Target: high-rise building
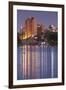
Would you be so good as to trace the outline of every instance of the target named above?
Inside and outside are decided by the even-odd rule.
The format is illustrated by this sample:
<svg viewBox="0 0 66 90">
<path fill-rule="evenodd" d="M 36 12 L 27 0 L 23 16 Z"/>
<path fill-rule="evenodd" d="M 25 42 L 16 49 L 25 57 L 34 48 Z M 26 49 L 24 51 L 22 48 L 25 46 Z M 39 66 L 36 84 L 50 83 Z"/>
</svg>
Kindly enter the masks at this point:
<svg viewBox="0 0 66 90">
<path fill-rule="evenodd" d="M 37 24 L 37 35 L 41 35 L 42 32 L 43 34 L 45 30 L 45 26 L 42 24 Z"/>
<path fill-rule="evenodd" d="M 34 17 L 30 17 L 32 18 L 27 18 L 25 21 L 25 32 L 24 30 L 25 34 L 26 39 L 27 38 L 35 36 L 37 33 L 37 25 L 36 21 Z"/>
<path fill-rule="evenodd" d="M 37 33 L 37 23 L 34 17 L 32 17 L 31 20 L 30 24 L 31 28 L 32 36 L 36 35 Z"/>
<path fill-rule="evenodd" d="M 26 39 L 30 37 L 35 37 L 33 36 L 40 35 L 43 31 L 44 33 L 44 25 L 42 24 L 37 24 L 36 19 L 33 17 L 29 18 L 28 17 L 25 21 L 24 27 L 22 28 L 22 32 L 24 32 L 24 34 L 22 34 L 22 39 Z"/>
<path fill-rule="evenodd" d="M 26 29 L 25 33 L 27 36 L 27 38 L 31 36 L 31 32 L 30 23 L 30 18 L 28 18 L 27 20 L 26 18 L 25 25 Z"/>
<path fill-rule="evenodd" d="M 46 29 L 45 25 L 41 24 L 41 32 L 43 32 L 44 33 Z"/>
<path fill-rule="evenodd" d="M 40 24 L 37 24 L 37 35 L 39 36 L 41 34 L 42 30 L 42 28 Z"/>
</svg>

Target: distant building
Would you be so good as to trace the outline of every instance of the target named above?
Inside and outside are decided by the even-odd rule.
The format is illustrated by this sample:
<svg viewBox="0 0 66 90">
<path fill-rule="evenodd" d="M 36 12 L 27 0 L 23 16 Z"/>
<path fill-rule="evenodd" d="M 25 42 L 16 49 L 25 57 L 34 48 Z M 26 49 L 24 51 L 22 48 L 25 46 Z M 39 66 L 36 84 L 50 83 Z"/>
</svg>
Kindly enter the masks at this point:
<svg viewBox="0 0 66 90">
<path fill-rule="evenodd" d="M 53 25 L 49 25 L 49 30 L 52 32 L 57 32 L 57 28 Z"/>
<path fill-rule="evenodd" d="M 42 30 L 42 28 L 40 24 L 37 24 L 37 35 L 39 36 L 41 34 Z"/>
<path fill-rule="evenodd" d="M 37 24 L 37 35 L 42 35 L 40 34 L 45 32 L 45 26 L 42 24 Z"/>
<path fill-rule="evenodd" d="M 43 31 L 40 31 L 44 33 L 46 29 L 45 25 L 41 24 L 41 30 Z"/>
</svg>

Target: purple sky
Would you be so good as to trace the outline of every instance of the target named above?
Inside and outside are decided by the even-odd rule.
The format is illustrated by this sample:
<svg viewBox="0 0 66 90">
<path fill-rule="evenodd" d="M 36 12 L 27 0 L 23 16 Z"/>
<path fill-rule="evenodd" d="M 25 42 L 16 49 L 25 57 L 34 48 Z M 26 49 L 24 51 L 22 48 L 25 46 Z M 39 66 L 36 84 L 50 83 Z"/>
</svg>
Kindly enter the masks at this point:
<svg viewBox="0 0 66 90">
<path fill-rule="evenodd" d="M 27 18 L 35 17 L 35 18 L 38 24 L 39 23 L 43 24 L 47 27 L 51 24 L 57 27 L 58 25 L 58 13 L 57 12 L 45 11 L 40 11 L 26 10 L 17 10 L 17 28 L 19 32 L 21 25 L 24 26 L 24 23 Z"/>
</svg>

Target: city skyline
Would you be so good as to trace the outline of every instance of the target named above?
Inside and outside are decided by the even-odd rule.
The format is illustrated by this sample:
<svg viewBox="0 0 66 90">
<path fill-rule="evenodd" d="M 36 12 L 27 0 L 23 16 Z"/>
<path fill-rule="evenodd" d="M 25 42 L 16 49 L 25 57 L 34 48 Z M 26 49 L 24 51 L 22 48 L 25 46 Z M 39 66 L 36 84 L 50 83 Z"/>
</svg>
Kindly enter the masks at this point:
<svg viewBox="0 0 66 90">
<path fill-rule="evenodd" d="M 42 31 L 43 33 L 45 29 L 43 25 L 44 24 L 39 24 L 37 23 L 35 18 L 33 17 L 30 18 L 27 18 L 25 21 L 25 23 L 23 27 L 23 28 L 20 29 L 20 34 L 23 34 L 19 36 L 22 38 L 20 39 L 26 39 L 30 37 L 34 37 L 36 35 L 40 35 Z"/>
<path fill-rule="evenodd" d="M 18 31 L 16 32 L 20 32 L 21 25 L 22 27 L 23 28 L 26 18 L 29 18 L 34 17 L 36 19 L 37 23 L 39 23 L 45 25 L 47 28 L 49 25 L 53 25 L 57 27 L 58 20 L 57 22 L 58 18 L 58 14 L 57 16 L 58 13 L 57 12 L 45 11 L 36 11 L 22 10 L 17 10 L 17 29 Z"/>
</svg>

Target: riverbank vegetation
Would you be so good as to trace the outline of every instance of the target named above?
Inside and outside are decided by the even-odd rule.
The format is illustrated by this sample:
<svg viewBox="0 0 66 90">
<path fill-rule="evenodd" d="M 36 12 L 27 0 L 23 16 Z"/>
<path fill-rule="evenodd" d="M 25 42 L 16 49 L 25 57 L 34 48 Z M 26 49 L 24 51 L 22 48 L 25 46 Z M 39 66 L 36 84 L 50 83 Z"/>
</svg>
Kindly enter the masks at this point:
<svg viewBox="0 0 66 90">
<path fill-rule="evenodd" d="M 56 32 L 52 32 L 48 30 L 44 33 L 39 34 L 41 35 L 35 35 L 34 37 L 30 37 L 26 39 L 22 40 L 21 41 L 19 37 L 20 35 L 21 34 L 17 33 L 17 41 L 18 45 L 26 45 L 24 44 L 29 45 L 38 45 L 45 44 L 46 45 L 57 46 L 58 42 L 58 33 Z"/>
</svg>

